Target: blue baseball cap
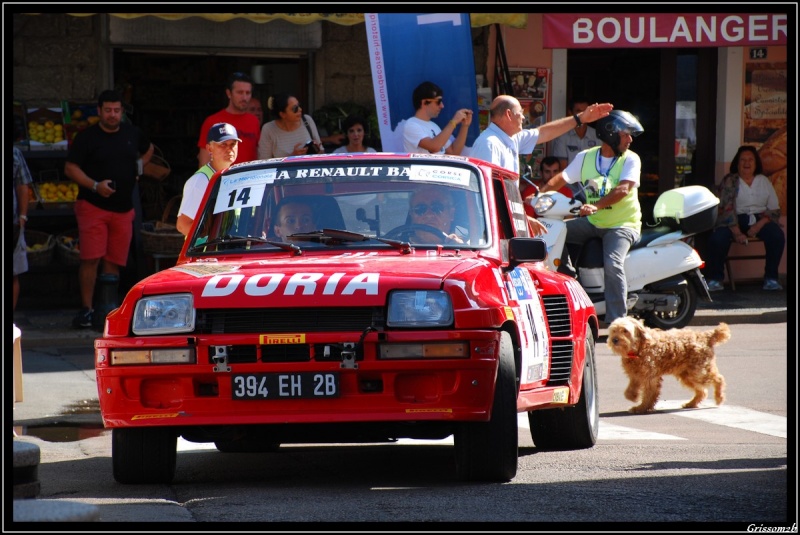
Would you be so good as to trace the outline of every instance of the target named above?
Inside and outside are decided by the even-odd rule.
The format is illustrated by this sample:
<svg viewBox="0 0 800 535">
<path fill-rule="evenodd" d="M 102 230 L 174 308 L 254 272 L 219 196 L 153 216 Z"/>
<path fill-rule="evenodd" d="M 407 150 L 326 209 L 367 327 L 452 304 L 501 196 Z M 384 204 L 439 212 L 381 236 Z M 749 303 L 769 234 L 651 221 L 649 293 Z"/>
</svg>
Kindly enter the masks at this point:
<svg viewBox="0 0 800 535">
<path fill-rule="evenodd" d="M 234 140 L 241 142 L 242 140 L 238 137 L 238 133 L 234 126 L 228 123 L 215 123 L 209 130 L 207 138 L 207 142 L 223 142 L 229 140 Z"/>
</svg>

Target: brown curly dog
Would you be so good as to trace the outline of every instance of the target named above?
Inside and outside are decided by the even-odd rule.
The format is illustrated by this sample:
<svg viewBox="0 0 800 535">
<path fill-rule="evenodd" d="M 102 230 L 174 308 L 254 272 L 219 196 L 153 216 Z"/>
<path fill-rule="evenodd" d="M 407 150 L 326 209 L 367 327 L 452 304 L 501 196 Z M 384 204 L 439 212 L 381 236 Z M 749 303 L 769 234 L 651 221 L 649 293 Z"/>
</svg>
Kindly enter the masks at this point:
<svg viewBox="0 0 800 535">
<path fill-rule="evenodd" d="M 694 390 L 695 396 L 682 406 L 685 408 L 696 408 L 707 396 L 707 387 L 713 385 L 715 389 L 715 400 L 718 406 L 724 402 L 725 379 L 717 370 L 714 347 L 731 339 L 728 324 L 722 323 L 712 330 L 699 332 L 688 329 L 675 329 L 665 330 L 649 328 L 636 318 L 624 317 L 614 321 L 609 325 L 607 343 L 608 347 L 621 358 L 622 366 L 630 381 L 624 394 L 626 399 L 636 402 L 641 397 L 641 403 L 628 410 L 633 413 L 644 413 L 653 410 L 661 391 L 663 375 L 673 375 L 685 386 Z"/>
</svg>

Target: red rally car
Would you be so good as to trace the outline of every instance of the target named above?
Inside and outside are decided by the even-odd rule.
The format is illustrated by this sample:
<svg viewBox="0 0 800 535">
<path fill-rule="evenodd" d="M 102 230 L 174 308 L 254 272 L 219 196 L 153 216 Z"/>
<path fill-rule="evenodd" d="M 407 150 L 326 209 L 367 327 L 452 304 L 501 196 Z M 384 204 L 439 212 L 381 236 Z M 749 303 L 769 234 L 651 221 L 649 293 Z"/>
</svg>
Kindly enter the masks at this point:
<svg viewBox="0 0 800 535">
<path fill-rule="evenodd" d="M 112 429 L 113 476 L 120 483 L 169 483 L 175 475 L 177 437 L 193 442 L 213 442 L 221 452 L 274 451 L 286 443 L 386 442 L 404 438 L 444 439 L 452 435 L 458 476 L 469 481 L 509 481 L 517 475 L 518 413 L 527 412 L 532 439 L 539 449 L 578 449 L 595 445 L 599 419 L 594 353 L 599 320 L 589 299 L 578 282 L 544 267 L 544 241 L 532 237 L 515 175 L 483 161 L 463 157 L 379 153 L 306 156 L 242 163 L 213 176 L 176 265 L 147 277 L 132 288 L 118 308 L 107 315 L 103 336 L 95 341 L 95 366 L 104 427 Z"/>
</svg>

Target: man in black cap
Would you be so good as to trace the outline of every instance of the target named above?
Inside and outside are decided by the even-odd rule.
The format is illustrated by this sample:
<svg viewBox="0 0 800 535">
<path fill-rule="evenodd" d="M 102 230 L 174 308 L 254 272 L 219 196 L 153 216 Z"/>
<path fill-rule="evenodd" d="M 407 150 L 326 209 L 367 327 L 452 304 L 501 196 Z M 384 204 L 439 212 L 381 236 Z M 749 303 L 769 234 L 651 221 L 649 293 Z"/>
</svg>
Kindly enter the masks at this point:
<svg viewBox="0 0 800 535">
<path fill-rule="evenodd" d="M 405 152 L 414 153 L 449 154 L 460 155 L 464 147 L 466 141 L 468 130 L 472 120 L 472 110 L 466 108 L 458 109 L 443 130 L 431 119 L 437 118 L 444 107 L 442 90 L 438 85 L 426 81 L 416 87 L 411 98 L 416 111 L 415 115 L 406 120 L 403 127 L 403 144 Z M 455 139 L 452 135 L 459 124 L 460 126 L 459 134 Z"/>
<path fill-rule="evenodd" d="M 176 224 L 177 230 L 186 236 L 190 230 L 211 177 L 217 172 L 228 168 L 236 161 L 238 153 L 238 147 L 241 140 L 238 135 L 236 128 L 232 125 L 227 123 L 216 123 L 210 127 L 207 137 L 206 150 L 209 156 L 209 161 L 204 165 L 191 177 L 184 184 L 183 195 Z"/>
</svg>

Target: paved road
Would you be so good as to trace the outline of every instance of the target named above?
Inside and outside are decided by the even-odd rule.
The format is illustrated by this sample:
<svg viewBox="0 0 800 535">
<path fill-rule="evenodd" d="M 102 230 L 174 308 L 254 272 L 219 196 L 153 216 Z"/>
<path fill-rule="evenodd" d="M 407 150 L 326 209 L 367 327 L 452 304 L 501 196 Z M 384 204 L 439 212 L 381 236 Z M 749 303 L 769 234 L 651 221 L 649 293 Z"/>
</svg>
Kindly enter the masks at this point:
<svg viewBox="0 0 800 535">
<path fill-rule="evenodd" d="M 108 433 L 91 427 L 100 425 L 91 343 L 96 333 L 68 329 L 70 314 L 47 311 L 28 311 L 18 314 L 23 330 L 24 401 L 14 405 L 14 422 L 20 432 L 43 424 L 55 430 L 62 423 L 72 432 L 85 423 L 83 435 L 65 443 L 24 436 L 42 447 L 43 498 L 95 497 L 89 501 L 101 506 L 101 520 L 117 522 L 136 521 L 141 518 L 164 521 L 213 521 L 223 519 L 213 505 L 220 484 L 237 496 L 237 505 L 228 514 L 256 514 L 258 499 L 275 503 L 276 496 L 259 495 L 264 485 L 246 482 L 250 464 L 224 466 L 214 461 L 220 458 L 206 446 L 180 442 L 179 449 L 195 453 L 179 455 L 180 474 L 194 476 L 204 470 L 201 486 L 187 482 L 173 486 L 119 486 L 110 476 Z M 731 471 L 743 471 L 742 478 L 750 478 L 755 494 L 735 507 L 763 507 L 773 517 L 780 512 L 781 491 L 775 494 L 773 477 L 786 474 L 786 411 L 776 410 L 773 398 L 758 399 L 758 392 L 769 392 L 770 378 L 753 374 L 752 396 L 735 390 L 723 410 L 714 411 L 719 418 L 725 413 L 740 424 L 749 409 L 740 410 L 744 402 L 760 411 L 759 425 L 765 426 L 754 443 L 740 439 L 735 425 L 714 434 L 710 443 L 730 445 L 729 459 L 720 458 L 717 446 L 703 446 L 698 452 L 681 445 L 707 441 L 706 423 L 689 424 L 687 437 L 664 425 L 665 418 L 656 416 L 625 418 L 628 402 L 620 397 L 622 380 L 616 361 L 600 359 L 605 374 L 601 426 L 599 446 L 581 455 L 600 479 L 606 478 L 609 467 L 621 475 L 622 465 L 643 454 L 652 462 L 649 469 L 666 470 L 679 479 L 706 474 L 698 482 Z M 580 475 L 573 470 L 575 454 L 563 453 L 536 454 L 521 418 L 520 471 L 513 490 L 482 486 L 464 490 L 467 501 L 489 492 L 491 500 L 516 499 L 527 489 L 549 489 L 548 504 L 554 493 L 575 495 L 589 482 L 585 464 Z M 787 333 L 785 294 L 778 296 L 753 291 L 748 302 L 745 292 L 718 297 L 713 307 L 701 307 L 693 323 L 696 327 L 727 321 L 747 341 L 770 332 L 773 339 Z M 264 490 L 302 501 L 301 495 L 325 489 L 349 474 L 332 475 L 329 470 L 317 471 L 330 457 L 359 463 L 365 455 L 380 463 L 384 455 L 379 449 L 356 452 L 321 453 L 299 450 L 280 461 L 280 489 Z M 687 393 L 676 386 L 666 389 L 661 409 L 668 413 Z M 451 454 L 432 449 L 430 477 L 441 477 L 441 462 Z M 406 459 L 403 454 L 397 458 L 398 466 L 387 473 L 387 484 L 395 481 L 416 456 Z M 726 366 L 734 373 L 752 376 L 752 368 L 743 368 L 744 359 L 733 359 Z M 317 514 L 333 518 L 342 507 L 320 502 Z M 369 502 L 357 484 L 346 489 L 349 498 Z M 436 485 L 411 478 L 406 483 L 434 490 Z M 275 514 L 289 522 L 293 511 L 280 509 Z M 274 459 L 257 460 L 269 470 L 275 470 Z M 773 371 L 772 377 L 786 374 L 786 362 L 777 356 L 784 368 Z M 241 485 L 231 481 L 231 474 L 243 471 Z M 481 509 L 484 521 L 493 518 L 494 512 Z M 677 421 L 681 426 L 688 420 L 676 410 Z M 763 418 L 764 412 L 777 412 L 775 419 Z M 186 506 L 208 501 L 210 508 Z M 702 494 L 713 493 L 713 488 L 703 484 Z M 606 488 L 605 498 L 618 491 Z M 441 519 L 449 514 L 443 503 Z M 403 512 L 386 511 L 390 518 Z M 652 480 L 650 484 L 665 485 L 662 480 Z M 623 519 L 624 509 L 613 513 Z M 759 360 L 757 355 L 750 355 L 750 362 Z M 753 307 L 734 306 L 743 302 Z"/>
</svg>

